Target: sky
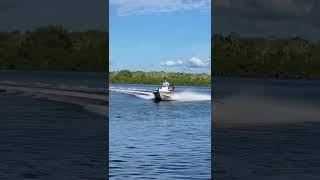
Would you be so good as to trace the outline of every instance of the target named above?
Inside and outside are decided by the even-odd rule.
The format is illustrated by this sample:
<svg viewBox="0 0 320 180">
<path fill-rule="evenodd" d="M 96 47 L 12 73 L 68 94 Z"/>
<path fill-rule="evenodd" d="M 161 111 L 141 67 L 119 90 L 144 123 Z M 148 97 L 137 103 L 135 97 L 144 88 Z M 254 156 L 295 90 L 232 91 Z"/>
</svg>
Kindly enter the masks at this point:
<svg viewBox="0 0 320 180">
<path fill-rule="evenodd" d="M 294 37 L 298 36 L 310 40 L 320 40 L 320 23 L 319 19 L 320 15 L 320 0 L 239 0 L 214 0 L 214 9 L 213 14 L 214 26 L 213 33 L 217 32 L 220 33 L 236 32 L 242 35 L 249 36 L 272 37 Z"/>
<path fill-rule="evenodd" d="M 236 32 L 242 35 L 251 36 L 291 37 L 298 36 L 311 40 L 320 40 L 320 0 L 213 0 L 214 10 L 210 8 L 211 0 L 109 0 L 109 9 L 107 1 L 73 0 L 57 0 L 53 1 L 47 0 L 0 0 L 0 31 L 32 29 L 41 26 L 56 24 L 63 25 L 67 28 L 76 30 L 89 29 L 110 30 L 110 48 L 111 70 L 129 69 L 136 70 L 157 70 L 203 72 L 207 72 L 210 64 L 210 33 L 223 32 L 221 33 Z"/>
<path fill-rule="evenodd" d="M 66 28 L 72 30 L 107 30 L 107 24 L 108 20 L 107 15 L 107 9 L 108 4 L 107 1 L 103 1 L 77 0 L 0 0 L 0 31 L 25 30 L 30 30 L 36 28 L 40 26 L 55 25 L 62 25 Z"/>
<path fill-rule="evenodd" d="M 211 61 L 211 0 L 114 0 L 110 0 L 109 5 L 109 48 L 110 70 L 115 71 L 125 69 L 133 70 L 152 71 L 199 72 L 210 73 Z"/>
</svg>

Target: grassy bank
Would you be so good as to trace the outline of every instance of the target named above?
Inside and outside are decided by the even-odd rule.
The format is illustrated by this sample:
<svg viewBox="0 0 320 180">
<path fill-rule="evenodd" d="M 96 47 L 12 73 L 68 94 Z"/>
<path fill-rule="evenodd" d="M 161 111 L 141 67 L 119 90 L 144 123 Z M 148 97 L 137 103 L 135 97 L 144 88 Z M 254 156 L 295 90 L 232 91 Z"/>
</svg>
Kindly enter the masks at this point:
<svg viewBox="0 0 320 180">
<path fill-rule="evenodd" d="M 92 31 L 72 32 L 67 30 L 60 26 L 49 26 L 47 27 L 41 27 L 31 31 L 0 32 L 0 69 L 29 70 L 54 70 L 77 71 L 107 71 L 107 64 L 108 36 L 106 32 L 98 31 Z"/>
<path fill-rule="evenodd" d="M 243 37 L 236 33 L 231 33 L 229 34 L 215 34 L 212 40 L 213 63 L 214 74 L 220 76 L 232 76 L 255 77 L 293 78 L 320 79 L 320 41 L 312 42 L 298 37 L 290 38 L 265 38 Z"/>
<path fill-rule="evenodd" d="M 211 78 L 209 74 L 201 73 L 203 74 L 184 73 L 172 72 L 168 73 L 162 72 L 146 72 L 138 71 L 132 72 L 128 70 L 121 70 L 123 71 L 111 72 L 109 74 L 109 79 L 111 83 L 128 83 L 134 84 L 132 83 L 141 84 L 160 84 L 165 78 L 168 82 L 173 83 L 173 82 L 177 85 L 181 85 L 202 86 L 210 86 L 211 82 Z"/>
</svg>

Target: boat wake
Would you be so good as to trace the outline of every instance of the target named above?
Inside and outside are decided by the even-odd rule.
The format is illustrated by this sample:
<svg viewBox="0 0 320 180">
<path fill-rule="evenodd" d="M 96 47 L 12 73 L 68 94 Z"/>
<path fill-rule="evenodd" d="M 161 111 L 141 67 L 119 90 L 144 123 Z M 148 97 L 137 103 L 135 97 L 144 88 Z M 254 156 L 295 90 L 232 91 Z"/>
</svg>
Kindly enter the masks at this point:
<svg viewBox="0 0 320 180">
<path fill-rule="evenodd" d="M 154 96 L 152 92 L 150 91 L 145 90 L 141 89 L 125 88 L 114 88 L 110 87 L 109 90 L 115 92 L 128 94 L 133 95 L 140 98 L 145 99 L 154 99 Z"/>
<path fill-rule="evenodd" d="M 290 100 L 275 98 L 270 96 L 264 95 L 257 96 L 251 95 L 243 95 L 238 94 L 228 97 L 224 98 L 222 103 L 214 103 L 213 108 L 215 111 L 213 119 L 215 119 L 216 127 L 221 128 L 226 128 L 264 126 L 287 124 L 313 122 L 319 122 L 320 118 L 319 106 L 315 104 L 308 102 L 301 101 L 294 99 Z"/>
<path fill-rule="evenodd" d="M 173 99 L 179 101 L 210 101 L 211 99 L 211 95 L 209 94 L 200 93 L 192 92 L 180 92 L 178 93 L 177 93 L 173 95 Z"/>
<path fill-rule="evenodd" d="M 36 98 L 43 98 L 48 100 L 53 101 L 78 105 L 91 112 L 102 115 L 107 115 L 107 92 L 101 88 L 102 89 L 96 88 L 92 88 L 81 86 L 76 86 L 78 87 L 73 86 L 61 85 L 54 86 L 34 83 L 35 84 L 20 84 L 13 82 L 9 82 L 5 81 L 0 83 L 0 95 L 11 95 L 30 96 Z"/>
<path fill-rule="evenodd" d="M 183 92 L 176 92 L 173 94 L 172 95 L 172 100 L 177 101 L 181 101 L 185 102 L 192 101 L 210 101 L 211 99 L 211 95 L 209 94 L 194 92 L 189 91 L 185 91 Z M 154 99 L 153 91 L 141 89 L 127 88 L 116 88 L 110 87 L 109 90 L 114 92 L 123 93 L 136 96 L 137 97 L 150 100 Z"/>
</svg>

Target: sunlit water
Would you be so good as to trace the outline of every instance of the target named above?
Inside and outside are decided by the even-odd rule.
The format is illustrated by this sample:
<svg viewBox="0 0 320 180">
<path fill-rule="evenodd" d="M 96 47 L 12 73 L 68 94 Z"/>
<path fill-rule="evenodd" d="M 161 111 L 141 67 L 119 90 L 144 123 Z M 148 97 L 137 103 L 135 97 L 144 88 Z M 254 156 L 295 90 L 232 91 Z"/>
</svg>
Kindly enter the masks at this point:
<svg viewBox="0 0 320 180">
<path fill-rule="evenodd" d="M 237 79 L 227 78 L 219 78 L 215 80 L 214 90 L 216 103 L 213 108 L 214 120 L 216 124 L 214 140 L 215 153 L 214 164 L 214 176 L 218 179 L 226 180 L 233 179 L 255 180 L 260 179 L 290 180 L 295 179 L 320 179 L 320 110 L 320 81 L 288 80 Z"/>
<path fill-rule="evenodd" d="M 139 95 L 132 93 L 132 89 L 154 90 L 158 86 L 126 85 L 112 85 L 111 87 L 115 89 L 130 89 L 129 93 L 110 91 L 109 134 L 110 179 L 161 179 L 165 180 L 176 179 L 210 179 L 211 173 L 211 114 L 210 88 L 184 87 L 176 87 L 177 93 L 189 93 L 208 98 L 202 100 L 176 101 L 155 103 L 147 94 L 143 95 Z"/>
<path fill-rule="evenodd" d="M 88 111 L 85 106 L 75 103 L 70 104 L 62 99 L 58 102 L 36 97 L 32 92 L 29 94 L 15 94 L 0 92 L 0 158 L 1 162 L 0 167 L 0 179 L 89 179 L 105 179 L 105 161 L 104 140 L 105 130 L 104 125 L 106 117 L 92 111 Z M 105 80 L 100 74 L 80 73 L 16 72 L 11 71 L 9 72 L 0 72 L 0 81 L 14 84 L 36 87 L 48 87 L 52 88 L 63 87 L 66 89 L 81 86 L 89 88 L 104 88 Z"/>
</svg>

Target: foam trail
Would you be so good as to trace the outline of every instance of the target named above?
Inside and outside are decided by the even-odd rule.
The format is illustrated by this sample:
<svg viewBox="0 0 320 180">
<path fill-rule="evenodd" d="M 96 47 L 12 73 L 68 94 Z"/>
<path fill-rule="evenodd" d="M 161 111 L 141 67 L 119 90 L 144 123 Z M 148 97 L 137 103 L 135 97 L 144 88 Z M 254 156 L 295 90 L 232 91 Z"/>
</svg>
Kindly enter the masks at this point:
<svg viewBox="0 0 320 180">
<path fill-rule="evenodd" d="M 149 92 L 145 90 L 141 89 L 124 88 L 110 88 L 110 91 L 122 93 L 133 95 L 140 98 L 145 99 L 154 99 L 154 96 L 152 92 L 151 91 Z"/>
<path fill-rule="evenodd" d="M 173 99 L 177 101 L 210 101 L 211 99 L 211 95 L 202 93 L 188 92 L 181 92 L 177 93 L 173 95 Z"/>
<path fill-rule="evenodd" d="M 37 98 L 45 98 L 49 100 L 72 104 L 79 105 L 83 107 L 88 110 L 97 114 L 106 115 L 107 113 L 106 102 L 107 104 L 107 97 L 106 93 L 102 93 L 101 89 L 93 88 L 89 88 L 81 87 L 83 88 L 68 86 L 60 86 L 59 84 L 60 89 L 57 89 L 45 84 L 36 83 L 31 85 L 19 84 L 11 82 L 0 82 L 0 95 L 4 95 L 9 94 L 14 95 L 31 96 Z"/>
<path fill-rule="evenodd" d="M 211 95 L 209 94 L 200 93 L 192 92 L 177 92 L 172 95 L 173 98 L 172 99 L 176 101 L 210 101 L 211 99 Z M 145 90 L 141 89 L 125 88 L 110 88 L 110 91 L 128 94 L 133 95 L 140 98 L 145 99 L 154 99 L 154 96 L 152 92 L 150 91 Z"/>
<path fill-rule="evenodd" d="M 279 99 L 272 97 L 266 97 L 258 96 L 234 95 L 223 100 L 223 103 L 215 103 L 213 108 L 215 112 L 213 118 L 219 128 L 238 127 L 245 127 L 260 126 L 282 124 L 296 123 L 313 122 L 320 122 L 320 114 L 318 105 L 313 104 L 308 102 L 301 102 L 293 100 L 289 100 Z"/>
</svg>

